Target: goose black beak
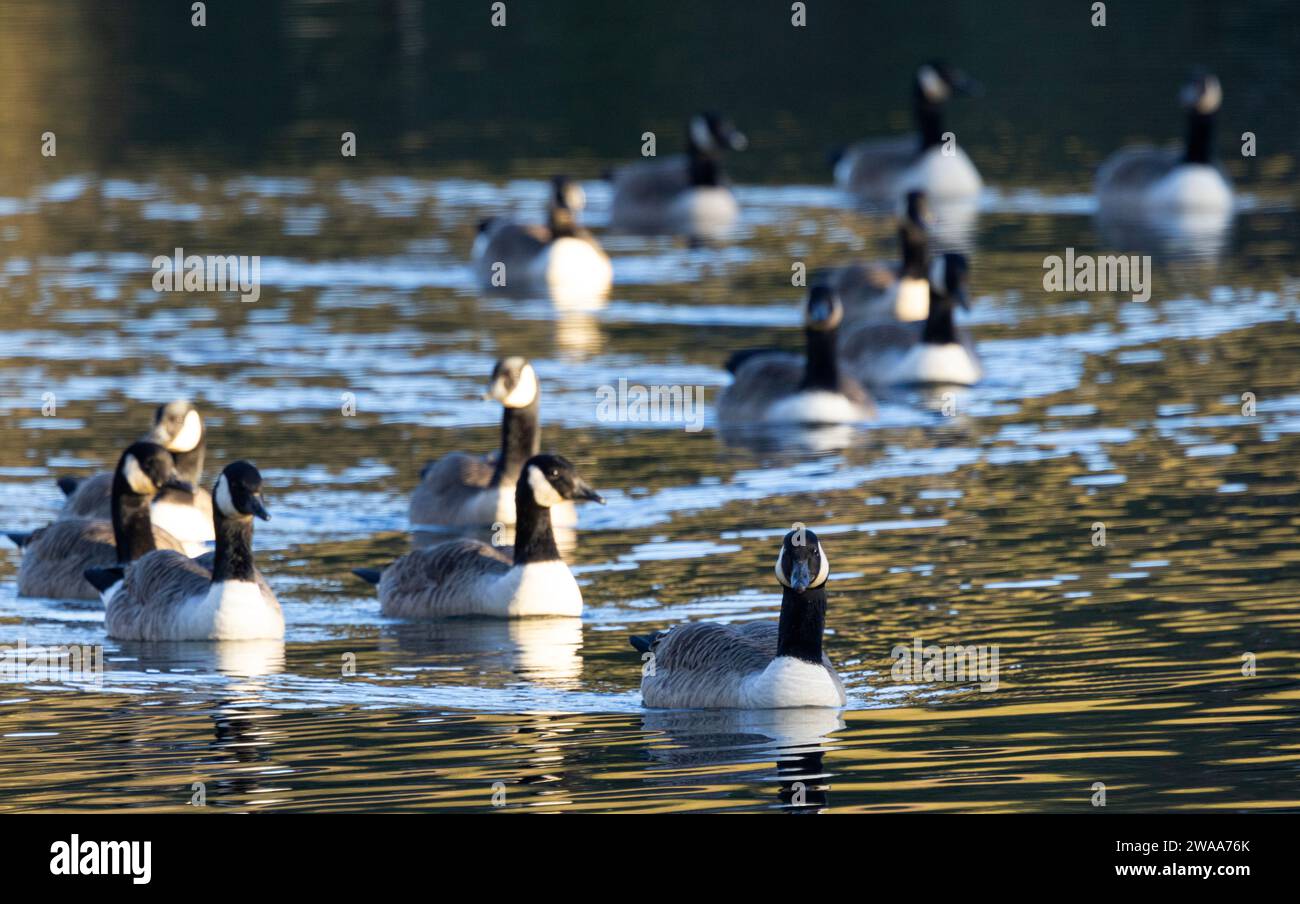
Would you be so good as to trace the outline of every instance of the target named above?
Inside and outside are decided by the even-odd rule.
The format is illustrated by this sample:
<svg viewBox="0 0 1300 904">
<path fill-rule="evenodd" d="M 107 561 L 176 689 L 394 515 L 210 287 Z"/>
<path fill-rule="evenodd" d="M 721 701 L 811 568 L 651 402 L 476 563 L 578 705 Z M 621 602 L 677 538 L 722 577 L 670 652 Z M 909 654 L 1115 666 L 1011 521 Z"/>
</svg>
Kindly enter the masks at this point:
<svg viewBox="0 0 1300 904">
<path fill-rule="evenodd" d="M 969 296 L 965 287 L 960 287 L 953 293 L 954 299 L 961 307 L 967 311 L 971 311 Z"/>
<path fill-rule="evenodd" d="M 606 501 L 597 491 L 584 481 L 579 478 L 575 483 L 574 496 L 574 500 L 591 501 L 604 505 Z"/>
<path fill-rule="evenodd" d="M 263 497 L 259 494 L 251 496 L 251 504 L 255 515 L 263 521 L 268 521 L 272 519 L 267 509 Z"/>
<path fill-rule="evenodd" d="M 800 561 L 795 563 L 791 576 L 791 588 L 797 592 L 803 592 L 807 590 L 812 583 L 813 577 L 808 564 L 806 561 Z"/>
<path fill-rule="evenodd" d="M 161 489 L 168 489 L 193 494 L 195 490 L 194 485 L 177 477 L 170 477 L 162 484 Z"/>
</svg>

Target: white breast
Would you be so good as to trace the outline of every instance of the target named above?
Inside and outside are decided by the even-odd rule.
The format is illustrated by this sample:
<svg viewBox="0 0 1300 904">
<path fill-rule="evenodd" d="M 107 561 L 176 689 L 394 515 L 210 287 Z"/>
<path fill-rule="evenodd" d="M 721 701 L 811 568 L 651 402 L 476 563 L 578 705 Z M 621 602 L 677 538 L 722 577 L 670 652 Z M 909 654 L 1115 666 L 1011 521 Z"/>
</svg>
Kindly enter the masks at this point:
<svg viewBox="0 0 1300 904">
<path fill-rule="evenodd" d="M 1146 205 L 1156 210 L 1190 213 L 1221 213 L 1231 210 L 1233 203 L 1233 191 L 1217 168 L 1202 164 L 1181 164 L 1149 188 L 1146 194 Z"/>
<path fill-rule="evenodd" d="M 151 504 L 150 515 L 152 523 L 166 531 L 185 545 L 185 555 L 192 557 L 200 555 L 207 551 L 207 543 L 214 541 L 215 537 L 212 514 L 203 512 L 194 506 L 161 500 Z"/>
<path fill-rule="evenodd" d="M 930 287 L 929 280 L 915 277 L 903 277 L 893 286 L 893 311 L 895 319 L 901 322 L 913 322 L 925 320 L 929 314 Z"/>
<path fill-rule="evenodd" d="M 582 614 L 583 603 L 580 589 L 567 565 L 563 561 L 556 560 L 515 567 L 505 574 L 495 578 L 481 578 L 474 587 L 467 588 L 475 614 L 497 617 L 557 616 L 577 616 Z"/>
<path fill-rule="evenodd" d="M 552 242 L 531 264 L 529 270 L 530 281 L 535 285 L 568 297 L 598 297 L 608 293 L 612 283 L 612 267 L 607 256 L 587 242 L 577 238 L 563 237 Z"/>
<path fill-rule="evenodd" d="M 740 690 L 740 702 L 744 708 L 775 708 L 813 706 L 826 707 L 839 707 L 845 705 L 845 699 L 839 686 L 830 673 L 824 666 L 785 656 L 776 657 L 762 672 L 743 679 Z"/>
<path fill-rule="evenodd" d="M 939 201 L 972 198 L 978 195 L 982 188 L 982 178 L 962 148 L 956 146 L 951 156 L 943 154 L 941 146 L 931 148 L 903 172 L 896 187 L 896 195 L 901 196 L 910 190 L 924 190 L 931 199 Z"/>
<path fill-rule="evenodd" d="M 779 400 L 771 405 L 764 414 L 763 420 L 768 423 L 794 423 L 819 424 L 859 423 L 870 419 L 870 413 L 841 394 L 827 391 L 814 390 L 797 393 Z"/>
<path fill-rule="evenodd" d="M 250 581 L 224 581 L 212 584 L 207 593 L 190 598 L 180 606 L 173 621 L 171 636 L 155 639 L 178 640 L 246 640 L 282 638 L 284 633 L 283 616 L 277 605 L 272 605 L 264 598 L 258 583 Z"/>
<path fill-rule="evenodd" d="M 978 382 L 982 374 L 980 366 L 972 357 L 965 346 L 955 343 L 939 345 L 927 343 L 919 343 L 905 353 L 888 374 L 888 382 L 899 384 L 939 384 L 972 385 Z"/>
<path fill-rule="evenodd" d="M 720 186 L 692 188 L 679 194 L 670 205 L 669 220 L 673 231 L 709 239 L 724 239 L 735 225 L 739 215 L 739 206 L 731 190 Z"/>
</svg>

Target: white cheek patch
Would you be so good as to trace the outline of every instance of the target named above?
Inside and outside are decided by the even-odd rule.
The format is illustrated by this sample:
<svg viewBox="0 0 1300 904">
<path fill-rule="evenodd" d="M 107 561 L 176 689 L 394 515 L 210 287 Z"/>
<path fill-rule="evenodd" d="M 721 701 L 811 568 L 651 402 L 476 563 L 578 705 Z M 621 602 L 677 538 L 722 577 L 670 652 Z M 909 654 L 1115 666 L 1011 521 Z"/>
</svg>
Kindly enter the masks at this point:
<svg viewBox="0 0 1300 904">
<path fill-rule="evenodd" d="M 132 491 L 136 494 L 150 496 L 155 494 L 157 489 L 153 482 L 143 470 L 133 455 L 127 455 L 122 464 L 122 473 Z"/>
<path fill-rule="evenodd" d="M 1222 90 L 1217 78 L 1209 78 L 1207 82 L 1204 91 L 1196 104 L 1196 108 L 1199 113 L 1208 115 L 1217 111 L 1221 105 L 1222 97 Z"/>
<path fill-rule="evenodd" d="M 187 414 L 180 430 L 167 445 L 167 449 L 172 452 L 189 452 L 197 447 L 202 438 L 202 421 L 197 411 L 191 410 Z"/>
<path fill-rule="evenodd" d="M 821 564 L 818 573 L 810 586 L 813 587 L 818 587 L 824 584 L 828 578 L 829 572 L 829 560 L 825 553 L 824 548 L 818 546 L 818 551 Z"/>
<path fill-rule="evenodd" d="M 775 566 L 775 572 L 779 581 L 783 586 L 790 587 L 784 562 L 786 550 L 784 543 L 779 551 Z"/>
<path fill-rule="evenodd" d="M 222 514 L 230 518 L 240 518 L 247 517 L 237 510 L 234 504 L 226 476 L 222 474 L 219 478 L 215 488 L 214 498 Z"/>
<path fill-rule="evenodd" d="M 540 506 L 549 508 L 565 501 L 561 495 L 555 489 L 536 465 L 528 467 L 528 480 L 534 499 Z"/>
<path fill-rule="evenodd" d="M 692 119 L 690 129 L 692 141 L 700 150 L 716 150 L 716 144 L 710 127 L 706 119 L 701 116 L 697 116 Z"/>
<path fill-rule="evenodd" d="M 910 277 L 903 277 L 897 285 L 895 304 L 895 318 L 901 322 L 913 322 L 927 319 L 929 311 L 930 297 L 930 284 L 929 280 Z"/>
<path fill-rule="evenodd" d="M 946 82 L 933 67 L 926 65 L 919 69 L 917 79 L 923 93 L 927 99 L 934 103 L 938 103 L 947 100 L 950 90 Z"/>
<path fill-rule="evenodd" d="M 536 400 L 539 389 L 536 374 L 530 364 L 524 366 L 520 373 L 519 379 L 515 387 L 502 400 L 503 405 L 510 408 L 522 408 L 532 404 Z"/>
</svg>

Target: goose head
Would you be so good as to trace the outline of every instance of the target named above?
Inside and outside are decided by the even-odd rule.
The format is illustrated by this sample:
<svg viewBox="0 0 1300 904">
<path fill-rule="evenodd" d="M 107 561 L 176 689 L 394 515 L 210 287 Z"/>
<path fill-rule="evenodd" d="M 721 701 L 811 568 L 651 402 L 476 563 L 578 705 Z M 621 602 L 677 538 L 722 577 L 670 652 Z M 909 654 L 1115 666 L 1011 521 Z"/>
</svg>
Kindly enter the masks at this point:
<svg viewBox="0 0 1300 904">
<path fill-rule="evenodd" d="M 954 96 L 979 96 L 982 92 L 982 86 L 964 72 L 941 60 L 933 60 L 918 67 L 914 79 L 914 86 L 917 99 L 927 105 L 936 107 L 944 104 Z"/>
<path fill-rule="evenodd" d="M 688 125 L 688 146 L 692 153 L 715 156 L 727 150 L 742 151 L 747 147 L 747 137 L 735 128 L 734 123 L 715 112 L 704 112 L 692 117 Z"/>
<path fill-rule="evenodd" d="M 586 200 L 585 192 L 579 184 L 566 175 L 557 175 L 552 178 L 550 199 L 548 211 L 548 224 L 554 236 L 571 235 L 577 227 L 577 215 L 585 208 Z"/>
<path fill-rule="evenodd" d="M 549 508 L 565 501 L 592 501 L 604 504 L 605 500 L 580 476 L 572 463 L 561 455 L 542 454 L 531 457 L 523 468 L 526 480 L 520 482 L 527 485 L 534 501 L 543 508 Z"/>
<path fill-rule="evenodd" d="M 231 463 L 223 469 L 214 486 L 213 498 L 219 512 L 224 518 L 236 521 L 251 522 L 253 516 L 265 521 L 271 520 L 262 493 L 264 480 L 257 468 L 249 462 L 241 460 Z"/>
<path fill-rule="evenodd" d="M 164 447 L 170 453 L 188 453 L 197 448 L 204 439 L 204 427 L 202 419 L 198 412 L 188 400 L 176 400 L 159 406 L 155 414 L 153 429 L 146 439 Z"/>
<path fill-rule="evenodd" d="M 1222 102 L 1222 88 L 1216 76 L 1203 70 L 1198 70 L 1193 72 L 1180 91 L 1180 102 L 1184 108 L 1190 112 L 1206 116 L 1212 115 L 1218 111 Z"/>
<path fill-rule="evenodd" d="M 821 332 L 829 332 L 838 328 L 843 318 L 843 306 L 838 296 L 831 287 L 823 284 L 811 286 L 805 312 L 805 328 L 810 331 Z"/>
<path fill-rule="evenodd" d="M 532 366 L 526 358 L 519 356 L 512 356 L 501 359 L 495 364 L 484 399 L 498 401 L 507 408 L 525 408 L 537 402 L 540 390 L 536 374 Z"/>
<path fill-rule="evenodd" d="M 165 489 L 174 489 L 185 492 L 193 492 L 193 486 L 181 478 L 177 471 L 173 456 L 162 446 L 153 442 L 141 441 L 131 445 L 120 458 L 116 471 L 115 483 L 124 492 L 134 496 L 151 498 Z"/>
<path fill-rule="evenodd" d="M 785 536 L 775 564 L 775 574 L 783 586 L 800 593 L 823 586 L 829 577 L 829 561 L 815 533 L 805 527 L 788 532 Z"/>
</svg>

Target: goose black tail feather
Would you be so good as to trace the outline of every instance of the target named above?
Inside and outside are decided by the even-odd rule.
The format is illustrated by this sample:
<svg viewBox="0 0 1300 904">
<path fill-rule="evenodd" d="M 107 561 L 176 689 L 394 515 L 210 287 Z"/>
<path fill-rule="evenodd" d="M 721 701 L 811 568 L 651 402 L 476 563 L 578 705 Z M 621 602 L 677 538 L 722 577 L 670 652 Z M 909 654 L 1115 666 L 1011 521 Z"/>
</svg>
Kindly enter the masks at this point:
<svg viewBox="0 0 1300 904">
<path fill-rule="evenodd" d="M 80 478 L 65 476 L 57 478 L 56 482 L 61 491 L 64 493 L 65 497 L 70 497 L 74 494 L 81 482 Z"/>
<path fill-rule="evenodd" d="M 373 585 L 377 585 L 380 581 L 382 576 L 382 571 L 377 569 L 357 568 L 352 570 L 353 574 Z"/>
<path fill-rule="evenodd" d="M 120 566 L 104 568 L 86 568 L 82 574 L 89 583 L 102 593 L 111 587 L 123 578 L 125 569 Z"/>
<path fill-rule="evenodd" d="M 629 637 L 630 644 L 639 652 L 644 654 L 651 651 L 658 640 L 662 637 L 664 632 L 656 632 L 646 635 L 633 635 Z"/>
<path fill-rule="evenodd" d="M 18 532 L 7 532 L 6 535 L 19 549 L 25 548 L 34 534 L 34 532 L 28 532 L 24 533 Z"/>
<path fill-rule="evenodd" d="M 734 375 L 746 361 L 757 355 L 768 354 L 782 351 L 779 349 L 770 347 L 768 348 L 760 348 L 740 350 L 732 354 L 727 360 L 724 366 L 726 370 Z"/>
</svg>

